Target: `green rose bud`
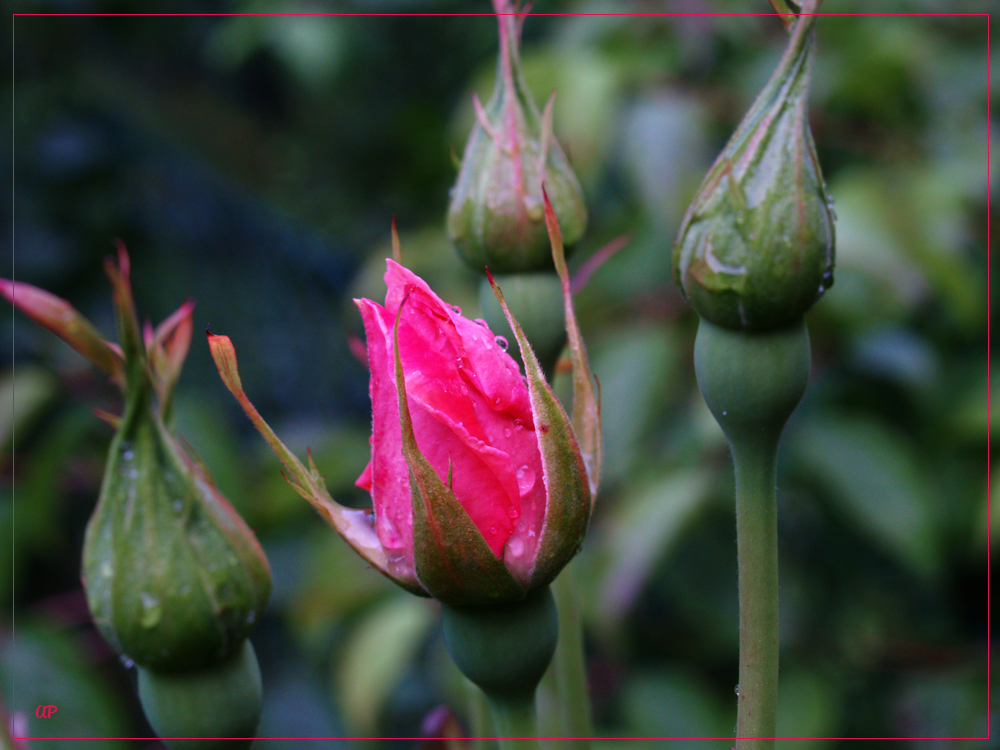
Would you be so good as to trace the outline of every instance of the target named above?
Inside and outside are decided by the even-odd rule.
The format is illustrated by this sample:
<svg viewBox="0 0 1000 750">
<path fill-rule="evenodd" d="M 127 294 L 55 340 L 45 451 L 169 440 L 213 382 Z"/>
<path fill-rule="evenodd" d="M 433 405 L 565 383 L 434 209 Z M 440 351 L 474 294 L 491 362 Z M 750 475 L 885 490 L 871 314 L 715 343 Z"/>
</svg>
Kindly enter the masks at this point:
<svg viewBox="0 0 1000 750">
<path fill-rule="evenodd" d="M 114 285 L 126 377 L 126 408 L 111 446 L 99 501 L 87 527 L 83 556 L 83 575 L 89 605 L 96 623 L 107 640 L 142 667 L 174 672 L 197 669 L 221 662 L 239 650 L 266 604 L 271 584 L 269 567 L 255 536 L 214 485 L 202 463 L 164 426 L 162 410 L 187 349 L 191 329 L 189 304 L 165 338 L 166 346 L 154 336 L 144 343 L 140 338 L 128 281 L 127 258 L 121 258 L 118 268 L 109 263 L 108 271 Z M 187 339 L 178 346 L 176 336 Z"/>
<path fill-rule="evenodd" d="M 458 179 L 452 191 L 447 217 L 447 231 L 459 254 L 478 271 L 487 266 L 497 274 L 552 269 L 552 258 L 544 216 L 542 190 L 543 184 L 554 207 L 567 245 L 577 242 L 586 228 L 587 212 L 581 188 L 552 131 L 552 98 L 541 114 L 525 83 L 519 55 L 520 33 L 527 12 L 519 12 L 506 0 L 493 0 L 499 25 L 500 53 L 494 93 L 484 108 L 474 96 L 477 121 L 467 142 Z"/>
<path fill-rule="evenodd" d="M 99 502 L 87 528 L 83 559 L 83 575 L 89 605 L 99 629 L 109 641 L 140 665 L 169 672 L 203 667 L 227 658 L 241 646 L 266 604 L 271 584 L 268 564 L 254 536 L 188 451 L 168 433 L 142 387 L 131 394 L 126 414 L 111 447 Z"/>
<path fill-rule="evenodd" d="M 802 14 L 794 26 L 789 45 L 777 69 L 704 179 L 684 218 L 673 251 L 673 275 L 682 292 L 700 315 L 718 325 L 734 329 L 766 330 L 789 326 L 797 321 L 833 283 L 834 241 L 834 216 L 824 184 L 807 118 L 807 100 L 813 51 L 812 14 Z"/>
</svg>

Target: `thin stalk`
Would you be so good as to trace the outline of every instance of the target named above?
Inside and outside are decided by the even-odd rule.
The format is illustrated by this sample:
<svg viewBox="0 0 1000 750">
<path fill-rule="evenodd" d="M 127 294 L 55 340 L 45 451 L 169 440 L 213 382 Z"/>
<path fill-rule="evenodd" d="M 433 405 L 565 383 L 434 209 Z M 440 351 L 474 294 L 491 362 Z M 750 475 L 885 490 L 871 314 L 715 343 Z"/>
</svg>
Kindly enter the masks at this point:
<svg viewBox="0 0 1000 750">
<path fill-rule="evenodd" d="M 735 465 L 740 628 L 740 648 L 736 750 L 772 750 L 776 727 L 779 646 L 778 629 L 778 579 L 776 477 L 777 449 L 784 426 L 805 391 L 811 361 L 808 331 L 802 321 L 786 329 L 756 333 L 722 328 L 702 319 L 695 344 L 695 366 L 700 389 L 707 404 L 726 435 Z"/>
<path fill-rule="evenodd" d="M 593 729 L 584 655 L 583 627 L 578 594 L 576 588 L 575 565 L 571 562 L 551 585 L 559 613 L 560 635 L 553 661 L 557 701 L 561 709 L 562 725 L 567 737 L 573 739 L 561 745 L 566 750 L 586 750 L 590 745 L 589 738 L 593 737 Z"/>
<path fill-rule="evenodd" d="M 740 651 L 736 750 L 769 750 L 775 746 L 779 654 L 778 619 L 778 573 L 776 475 L 777 440 L 732 442 L 732 453 L 735 467 L 740 631 Z"/>
<path fill-rule="evenodd" d="M 537 720 L 533 693 L 530 698 L 522 696 L 517 698 L 509 696 L 499 696 L 495 694 L 488 697 L 501 750 L 539 750 Z"/>
</svg>

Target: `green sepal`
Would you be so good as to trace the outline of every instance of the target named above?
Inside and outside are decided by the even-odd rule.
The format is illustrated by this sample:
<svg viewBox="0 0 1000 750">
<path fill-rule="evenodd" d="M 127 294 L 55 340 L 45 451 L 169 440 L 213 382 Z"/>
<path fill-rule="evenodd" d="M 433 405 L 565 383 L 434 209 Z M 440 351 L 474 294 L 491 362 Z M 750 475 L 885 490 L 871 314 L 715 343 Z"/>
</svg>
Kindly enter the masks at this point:
<svg viewBox="0 0 1000 750">
<path fill-rule="evenodd" d="M 426 592 L 411 572 L 402 570 L 389 559 L 377 536 L 372 511 L 349 508 L 338 503 L 332 498 L 319 471 L 309 454 L 307 467 L 289 450 L 252 404 L 242 386 L 235 349 L 229 337 L 206 332 L 210 351 L 223 383 L 235 397 L 251 421 L 279 459 L 287 472 L 285 479 L 296 492 L 311 504 L 320 515 L 363 559 L 388 578 L 411 593 L 426 596 Z"/>
<path fill-rule="evenodd" d="M 523 330 L 511 313 L 499 287 L 487 270 L 493 290 L 519 345 L 524 363 L 535 430 L 541 456 L 546 494 L 545 514 L 534 563 L 528 575 L 527 587 L 531 589 L 551 582 L 578 551 L 586 533 L 592 506 L 590 486 L 586 467 L 570 419 L 549 385 Z"/>
<path fill-rule="evenodd" d="M 526 592 L 500 558 L 495 555 L 465 509 L 457 499 L 449 486 L 443 482 L 417 445 L 406 395 L 404 373 L 399 351 L 398 330 L 408 294 L 398 307 L 393 332 L 393 347 L 402 441 L 402 451 L 409 470 L 413 521 L 414 563 L 418 580 L 432 597 L 455 606 L 471 606 L 511 602 L 523 599 Z"/>
<path fill-rule="evenodd" d="M 543 188 L 546 224 L 551 246 L 553 260 L 561 285 L 566 330 L 573 370 L 573 394 L 572 423 L 586 467 L 591 496 L 591 506 L 595 503 L 601 475 L 603 454 L 599 381 L 596 390 L 593 381 L 597 381 L 590 369 L 585 347 L 573 305 L 571 282 L 566 262 L 562 230 L 555 210 L 548 196 L 548 192 Z"/>
</svg>

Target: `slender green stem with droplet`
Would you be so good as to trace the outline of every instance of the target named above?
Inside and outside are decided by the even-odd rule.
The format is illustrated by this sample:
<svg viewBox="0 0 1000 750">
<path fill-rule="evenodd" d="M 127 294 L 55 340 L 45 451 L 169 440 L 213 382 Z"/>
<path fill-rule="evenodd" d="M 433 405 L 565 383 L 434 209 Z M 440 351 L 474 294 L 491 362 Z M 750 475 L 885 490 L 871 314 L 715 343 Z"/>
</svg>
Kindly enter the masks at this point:
<svg viewBox="0 0 1000 750">
<path fill-rule="evenodd" d="M 778 446 L 785 423 L 803 395 L 808 379 L 810 360 L 809 336 L 804 321 L 786 329 L 761 333 L 725 329 L 701 319 L 695 345 L 695 366 L 699 387 L 711 411 L 722 428 L 730 446 L 735 468 L 740 625 L 740 650 L 737 731 L 737 750 L 771 750 L 775 745 L 779 650 L 776 461 Z"/>
</svg>

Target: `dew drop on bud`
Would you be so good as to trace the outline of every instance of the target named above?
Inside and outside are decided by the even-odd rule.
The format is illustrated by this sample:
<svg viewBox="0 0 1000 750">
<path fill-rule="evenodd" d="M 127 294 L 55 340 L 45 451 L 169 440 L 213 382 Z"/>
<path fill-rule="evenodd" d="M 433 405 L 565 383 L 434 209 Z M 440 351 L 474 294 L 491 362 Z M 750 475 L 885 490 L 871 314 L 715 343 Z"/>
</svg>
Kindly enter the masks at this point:
<svg viewBox="0 0 1000 750">
<path fill-rule="evenodd" d="M 456 305 L 451 305 L 451 310 L 457 315 L 461 315 L 461 309 L 460 307 Z"/>
<path fill-rule="evenodd" d="M 505 437 L 510 438 L 512 434 L 512 428 L 508 427 L 504 429 L 504 433 Z"/>
<path fill-rule="evenodd" d="M 522 497 L 528 493 L 534 486 L 536 479 L 535 472 L 527 465 L 522 465 L 516 472 L 516 477 L 518 484 L 519 492 Z"/>
<path fill-rule="evenodd" d="M 496 336 L 495 341 L 496 345 L 503 351 L 507 351 L 509 345 L 507 339 L 502 336 Z"/>
<path fill-rule="evenodd" d="M 520 513 L 518 509 L 513 506 L 509 506 L 506 510 L 507 516 L 513 520 L 515 520 L 519 517 Z"/>
<path fill-rule="evenodd" d="M 474 322 L 481 326 L 487 328 L 488 330 L 489 326 L 487 322 L 487 321 L 481 318 L 477 318 Z"/>
<path fill-rule="evenodd" d="M 161 616 L 161 609 L 159 601 L 155 596 L 143 591 L 140 595 L 142 606 L 142 612 L 140 616 L 140 624 L 146 628 L 152 628 L 156 626 L 160 620 Z"/>
</svg>

